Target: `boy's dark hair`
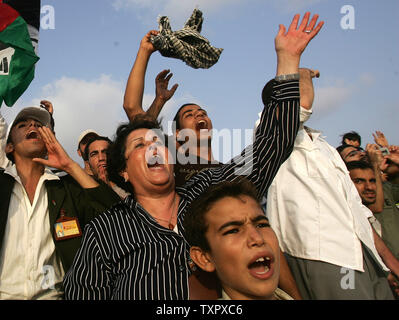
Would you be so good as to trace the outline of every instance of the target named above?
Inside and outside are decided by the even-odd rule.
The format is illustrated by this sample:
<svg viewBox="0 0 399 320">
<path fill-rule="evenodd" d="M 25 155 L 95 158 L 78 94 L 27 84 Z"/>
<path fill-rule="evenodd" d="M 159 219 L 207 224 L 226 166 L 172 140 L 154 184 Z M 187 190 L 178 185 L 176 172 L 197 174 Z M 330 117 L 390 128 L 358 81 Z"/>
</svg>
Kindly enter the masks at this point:
<svg viewBox="0 0 399 320">
<path fill-rule="evenodd" d="M 191 204 L 185 216 L 183 223 L 186 239 L 191 246 L 197 246 L 206 251 L 210 251 L 210 247 L 205 235 L 207 231 L 208 227 L 205 216 L 216 202 L 226 197 L 238 198 L 240 196 L 245 195 L 253 199 L 259 203 L 257 191 L 254 185 L 250 181 L 245 178 L 241 178 L 240 180 L 232 182 L 230 181 L 225 181 L 212 186 Z"/>
<path fill-rule="evenodd" d="M 346 162 L 346 166 L 349 171 L 351 170 L 358 169 L 363 169 L 361 170 L 369 169 L 374 171 L 374 170 L 371 164 L 365 161 L 351 161 L 347 163 Z"/>
<path fill-rule="evenodd" d="M 358 141 L 360 146 L 361 144 L 361 137 L 358 133 L 354 131 L 351 131 L 342 135 L 342 145 L 346 144 L 345 142 L 345 138 L 346 139 L 354 141 Z"/>
<path fill-rule="evenodd" d="M 112 142 L 108 137 L 96 135 L 94 136 L 92 136 L 88 141 L 85 147 L 84 154 L 85 158 L 87 159 L 86 162 L 89 158 L 89 147 L 93 142 L 98 141 L 107 141 L 109 144 L 110 147 L 112 144 Z"/>
<path fill-rule="evenodd" d="M 124 182 L 120 175 L 126 167 L 126 160 L 125 156 L 126 148 L 126 142 L 127 138 L 132 131 L 139 129 L 156 129 L 161 130 L 161 127 L 158 121 L 143 114 L 144 115 L 137 115 L 131 122 L 120 125 L 117 129 L 114 140 L 111 145 L 108 151 L 107 162 L 107 170 L 109 179 L 115 183 L 120 187 L 127 191 L 133 192 L 132 186 L 130 183 Z"/>
</svg>

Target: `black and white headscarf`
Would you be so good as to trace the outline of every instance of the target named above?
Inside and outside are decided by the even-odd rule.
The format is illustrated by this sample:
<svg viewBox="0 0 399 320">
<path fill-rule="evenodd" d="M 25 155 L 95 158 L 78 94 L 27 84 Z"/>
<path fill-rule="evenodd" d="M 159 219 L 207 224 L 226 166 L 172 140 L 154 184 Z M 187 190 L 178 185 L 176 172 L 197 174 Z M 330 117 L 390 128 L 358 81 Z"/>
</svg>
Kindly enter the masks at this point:
<svg viewBox="0 0 399 320">
<path fill-rule="evenodd" d="M 172 31 L 168 16 L 163 16 L 159 18 L 159 35 L 151 37 L 151 41 L 157 50 L 164 56 L 180 59 L 190 66 L 196 69 L 201 68 L 207 69 L 214 65 L 218 60 L 223 49 L 213 47 L 207 39 L 200 34 L 202 27 L 203 20 L 202 13 L 199 9 L 194 9 L 194 10 L 191 16 L 184 25 L 183 29 L 176 31 Z"/>
</svg>

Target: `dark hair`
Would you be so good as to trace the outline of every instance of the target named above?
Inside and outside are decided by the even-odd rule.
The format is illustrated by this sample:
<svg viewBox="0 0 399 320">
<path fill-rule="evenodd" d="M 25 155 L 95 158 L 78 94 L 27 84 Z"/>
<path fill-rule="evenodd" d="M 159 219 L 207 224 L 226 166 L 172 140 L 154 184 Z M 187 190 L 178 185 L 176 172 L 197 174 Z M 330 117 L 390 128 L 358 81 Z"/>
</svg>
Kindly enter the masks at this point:
<svg viewBox="0 0 399 320">
<path fill-rule="evenodd" d="M 181 127 L 179 119 L 179 114 L 182 109 L 187 106 L 192 105 L 198 106 L 198 104 L 194 103 L 186 103 L 181 106 L 180 107 L 176 113 L 173 119 L 173 121 L 174 121 L 176 125 L 175 129 L 180 131 Z"/>
<path fill-rule="evenodd" d="M 360 151 L 364 151 L 363 150 L 361 147 L 357 147 L 349 144 L 343 144 L 339 146 L 335 149 L 339 152 L 340 155 L 341 153 L 341 152 L 347 148 L 352 147 L 350 148 L 354 148 Z"/>
<path fill-rule="evenodd" d="M 361 144 L 361 137 L 358 133 L 354 131 L 350 131 L 342 135 L 342 142 L 340 142 L 344 145 L 345 143 L 346 145 L 345 140 L 346 139 L 354 141 L 358 141 L 360 146 Z"/>
<path fill-rule="evenodd" d="M 109 138 L 104 136 L 100 136 L 96 135 L 91 137 L 86 144 L 84 152 L 84 155 L 87 160 L 86 161 L 89 159 L 89 147 L 93 142 L 98 141 L 107 141 L 111 147 L 112 142 Z"/>
<path fill-rule="evenodd" d="M 94 138 L 100 136 L 97 133 L 93 132 L 89 132 L 81 139 L 78 145 L 78 151 L 79 149 L 81 153 L 81 155 L 84 161 L 85 161 L 89 160 L 86 158 L 85 152 L 87 144 L 90 140 Z M 83 143 L 85 146 L 84 150 L 80 150 L 80 149 L 80 147 Z"/>
<path fill-rule="evenodd" d="M 369 163 L 365 161 L 351 161 L 347 163 L 346 162 L 346 166 L 349 171 L 356 169 L 360 169 L 364 170 L 367 169 L 374 170 L 373 166 Z"/>
<path fill-rule="evenodd" d="M 232 182 L 228 180 L 212 186 L 190 205 L 184 219 L 183 224 L 185 231 L 185 238 L 191 246 L 197 246 L 206 251 L 210 251 L 210 247 L 205 235 L 207 231 L 208 227 L 205 216 L 216 202 L 226 197 L 230 197 L 237 198 L 242 195 L 245 195 L 253 199 L 259 203 L 258 194 L 256 188 L 250 181 L 245 178 L 240 178 L 242 179 Z"/>
<path fill-rule="evenodd" d="M 120 187 L 128 191 L 133 192 L 131 184 L 124 182 L 121 178 L 120 174 L 126 167 L 126 161 L 125 157 L 126 147 L 126 141 L 129 134 L 133 131 L 139 129 L 157 129 L 161 130 L 161 127 L 158 121 L 144 114 L 135 116 L 133 120 L 129 123 L 121 124 L 117 129 L 114 140 L 111 145 L 108 151 L 107 162 L 107 170 L 109 179 L 115 183 Z"/>
</svg>

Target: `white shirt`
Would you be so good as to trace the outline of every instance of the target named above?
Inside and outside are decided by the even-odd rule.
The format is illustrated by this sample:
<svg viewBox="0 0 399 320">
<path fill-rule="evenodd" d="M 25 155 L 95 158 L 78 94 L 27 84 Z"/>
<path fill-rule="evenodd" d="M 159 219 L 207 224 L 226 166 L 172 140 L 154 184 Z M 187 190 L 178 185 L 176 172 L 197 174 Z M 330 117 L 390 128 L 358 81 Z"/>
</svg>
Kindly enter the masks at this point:
<svg viewBox="0 0 399 320">
<path fill-rule="evenodd" d="M 44 180 L 56 180 L 60 178 L 47 169 L 39 180 L 32 205 L 17 173 L 15 165 L 5 168 L 5 173 L 10 174 L 16 181 L 13 188 L 9 206 L 8 215 L 0 258 L 0 299 L 54 299 L 61 298 L 62 293 L 61 288 L 64 272 L 61 262 L 55 251 L 55 246 L 52 236 L 53 228 L 49 223 L 49 216 L 47 192 L 44 184 Z"/>
<path fill-rule="evenodd" d="M 268 191 L 267 200 L 267 213 L 272 227 L 277 235 L 282 251 L 299 258 L 322 261 L 363 272 L 362 242 L 371 250 L 377 260 L 385 270 L 389 270 L 382 261 L 376 250 L 372 231 L 368 218 L 373 216 L 370 210 L 361 203 L 361 199 L 344 163 L 337 151 L 322 138 L 319 131 L 309 129 L 313 141 L 308 135 L 302 123 L 294 145 L 293 152 L 280 168 Z M 301 108 L 301 122 L 310 116 L 311 112 Z"/>
</svg>

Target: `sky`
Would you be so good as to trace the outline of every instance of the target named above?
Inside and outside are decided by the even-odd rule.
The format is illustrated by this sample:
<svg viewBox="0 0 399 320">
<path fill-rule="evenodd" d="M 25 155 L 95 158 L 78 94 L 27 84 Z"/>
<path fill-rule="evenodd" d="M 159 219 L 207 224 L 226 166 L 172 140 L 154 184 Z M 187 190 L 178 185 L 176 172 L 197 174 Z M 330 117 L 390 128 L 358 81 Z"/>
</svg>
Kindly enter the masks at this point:
<svg viewBox="0 0 399 320">
<path fill-rule="evenodd" d="M 113 139 L 118 124 L 128 121 L 122 106 L 125 85 L 136 56 L 140 41 L 149 30 L 158 28 L 158 16 L 168 16 L 173 30 L 181 29 L 195 7 L 203 12 L 204 20 L 201 33 L 213 46 L 224 49 L 218 62 L 209 69 L 193 69 L 180 60 L 163 57 L 156 51 L 152 56 L 147 70 L 143 105 L 146 110 L 155 96 L 155 77 L 162 69 L 169 69 L 174 73 L 169 85 L 180 84 L 175 95 L 164 107 L 161 114 L 166 132 L 178 107 L 187 102 L 197 103 L 206 109 L 216 130 L 232 137 L 234 129 L 238 133 L 233 140 L 234 147 L 221 149 L 220 144 L 214 149 L 214 157 L 224 163 L 249 142 L 244 132 L 250 132 L 262 109 L 261 92 L 266 82 L 276 75 L 276 55 L 274 49 L 274 40 L 280 23 L 288 27 L 294 14 L 308 11 L 319 14 L 325 25 L 317 36 L 309 44 L 301 58 L 301 66 L 320 70 L 320 78 L 314 80 L 315 96 L 312 116 L 306 125 L 321 131 L 331 145 L 339 146 L 342 133 L 355 130 L 362 136 L 362 146 L 373 142 L 372 132 L 383 131 L 390 144 L 399 145 L 399 98 L 396 94 L 399 90 L 399 0 L 355 0 L 351 1 L 331 0 L 98 0 L 41 0 L 42 16 L 38 55 L 40 59 L 36 66 L 35 77 L 30 86 L 12 108 L 2 105 L 0 111 L 9 124 L 23 107 L 37 105 L 42 98 L 53 102 L 56 136 L 71 157 L 82 164 L 76 153 L 78 137 L 82 131 L 90 128 Z"/>
</svg>

